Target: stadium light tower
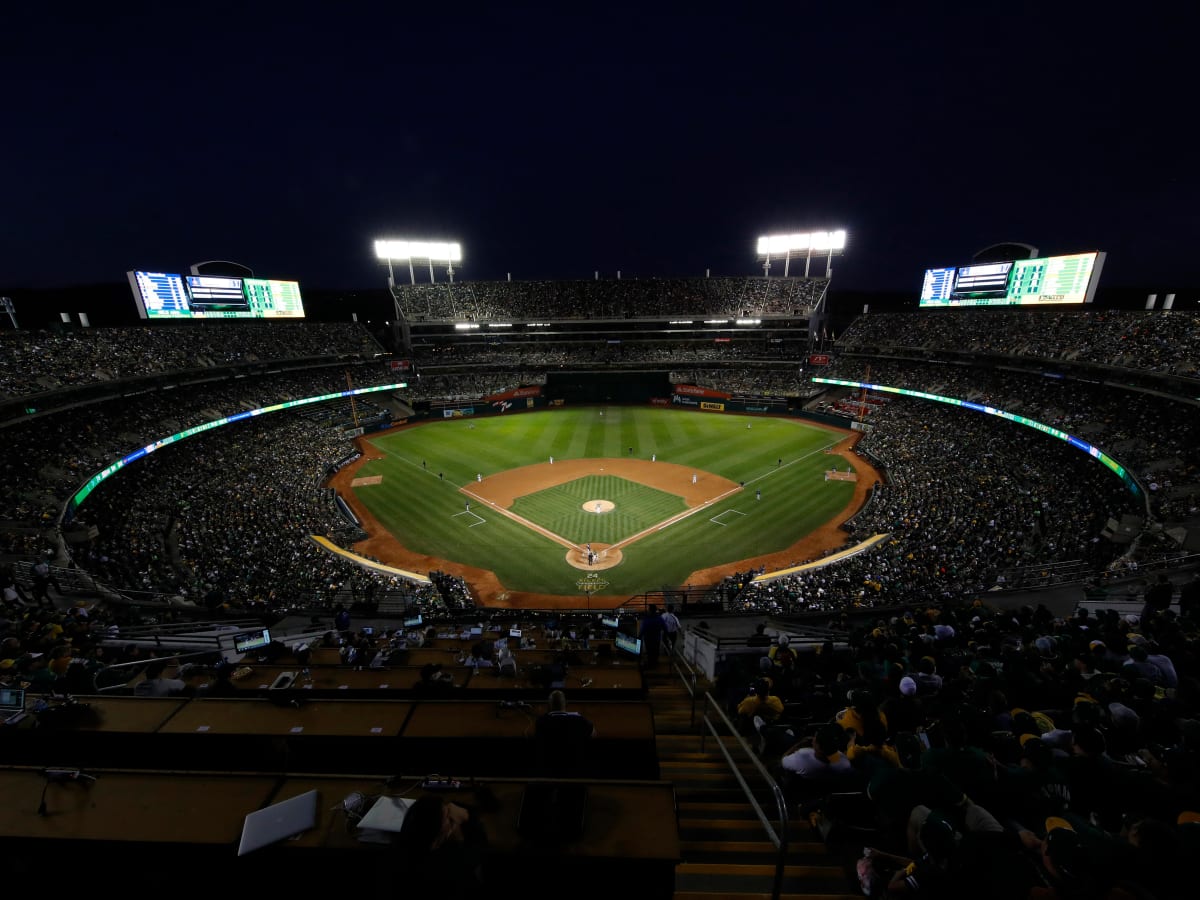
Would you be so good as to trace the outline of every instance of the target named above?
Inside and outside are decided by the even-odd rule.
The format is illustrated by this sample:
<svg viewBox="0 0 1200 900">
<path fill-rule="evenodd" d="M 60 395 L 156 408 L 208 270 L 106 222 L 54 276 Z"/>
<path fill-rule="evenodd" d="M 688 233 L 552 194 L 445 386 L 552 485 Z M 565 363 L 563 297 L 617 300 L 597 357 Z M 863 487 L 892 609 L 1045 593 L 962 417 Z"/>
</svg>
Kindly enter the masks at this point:
<svg viewBox="0 0 1200 900">
<path fill-rule="evenodd" d="M 410 276 L 410 283 L 415 285 L 414 261 L 428 262 L 431 284 L 435 282 L 434 262 L 446 261 L 449 281 L 453 283 L 454 263 L 462 260 L 462 245 L 457 242 L 381 239 L 374 242 L 376 258 L 387 262 L 389 275 L 388 279 L 389 293 L 393 301 L 394 312 L 393 337 L 398 346 L 409 348 L 411 341 L 407 316 L 401 306 L 400 298 L 395 289 L 393 261 L 407 262 Z"/>
<path fill-rule="evenodd" d="M 805 268 L 804 277 L 809 277 L 809 269 L 814 252 L 827 257 L 825 278 L 830 278 L 832 255 L 844 253 L 846 243 L 846 230 L 842 230 L 772 235 L 759 237 L 757 243 L 757 256 L 763 260 L 764 277 L 770 277 L 770 266 L 772 257 L 784 259 L 784 277 L 789 277 L 790 257 L 805 252 Z"/>
<path fill-rule="evenodd" d="M 445 261 L 447 265 L 447 275 L 452 284 L 454 273 L 453 264 L 462 260 L 461 244 L 455 242 L 393 240 L 385 239 L 374 241 L 376 257 L 387 262 L 389 270 L 389 288 L 394 287 L 394 273 L 392 265 L 394 261 L 407 261 L 410 274 L 410 282 L 415 284 L 414 261 L 428 262 L 431 282 L 435 282 L 434 263 Z"/>
</svg>

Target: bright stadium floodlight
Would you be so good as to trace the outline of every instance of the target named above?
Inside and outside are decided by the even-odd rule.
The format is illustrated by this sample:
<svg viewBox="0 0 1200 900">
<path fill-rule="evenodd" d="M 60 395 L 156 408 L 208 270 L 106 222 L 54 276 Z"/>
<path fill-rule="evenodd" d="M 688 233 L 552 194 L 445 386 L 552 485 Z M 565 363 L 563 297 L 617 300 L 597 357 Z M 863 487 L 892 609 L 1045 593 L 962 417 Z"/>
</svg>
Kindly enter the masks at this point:
<svg viewBox="0 0 1200 900">
<path fill-rule="evenodd" d="M 414 261 L 425 261 L 429 264 L 431 283 L 435 280 L 433 266 L 435 262 L 446 261 L 449 280 L 453 282 L 453 263 L 462 261 L 462 248 L 459 242 L 422 241 L 382 239 L 374 241 L 374 248 L 377 259 L 387 261 L 389 268 L 389 287 L 394 287 L 393 261 L 407 261 L 410 273 L 410 282 L 415 284 Z"/>
<path fill-rule="evenodd" d="M 809 267 L 814 252 L 827 255 L 826 277 L 830 277 L 832 254 L 845 252 L 847 231 L 842 230 L 772 235 L 759 237 L 757 243 L 757 255 L 764 260 L 764 276 L 769 278 L 771 257 L 783 257 L 785 264 L 784 277 L 789 277 L 790 257 L 793 253 L 798 254 L 803 251 L 806 259 L 805 277 L 809 277 Z"/>
</svg>

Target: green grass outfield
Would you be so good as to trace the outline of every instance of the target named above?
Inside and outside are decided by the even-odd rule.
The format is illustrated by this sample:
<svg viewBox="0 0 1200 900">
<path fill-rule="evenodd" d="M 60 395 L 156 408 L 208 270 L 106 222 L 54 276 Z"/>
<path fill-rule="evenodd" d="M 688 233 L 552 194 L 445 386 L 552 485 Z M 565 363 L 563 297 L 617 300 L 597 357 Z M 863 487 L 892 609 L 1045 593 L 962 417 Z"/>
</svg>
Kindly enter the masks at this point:
<svg viewBox="0 0 1200 900">
<path fill-rule="evenodd" d="M 575 595 L 582 572 L 565 562 L 565 547 L 475 503 L 467 514 L 459 487 L 474 485 L 477 477 L 550 460 L 615 457 L 656 458 L 746 483 L 743 490 L 624 548 L 622 564 L 602 572 L 608 595 L 628 595 L 688 582 L 691 572 L 783 550 L 841 512 L 853 498 L 853 482 L 823 480 L 831 461 L 822 451 L 845 436 L 796 419 L 758 418 L 648 407 L 603 407 L 589 407 L 437 421 L 369 439 L 385 458 L 366 462 L 355 477 L 383 475 L 382 484 L 354 488 L 356 496 L 408 550 L 494 571 L 503 585 L 513 591 Z M 518 499 L 513 511 L 570 540 L 613 543 L 687 508 L 680 497 L 614 477 L 589 476 Z M 593 496 L 613 500 L 618 508 L 600 520 L 579 506 Z"/>
</svg>

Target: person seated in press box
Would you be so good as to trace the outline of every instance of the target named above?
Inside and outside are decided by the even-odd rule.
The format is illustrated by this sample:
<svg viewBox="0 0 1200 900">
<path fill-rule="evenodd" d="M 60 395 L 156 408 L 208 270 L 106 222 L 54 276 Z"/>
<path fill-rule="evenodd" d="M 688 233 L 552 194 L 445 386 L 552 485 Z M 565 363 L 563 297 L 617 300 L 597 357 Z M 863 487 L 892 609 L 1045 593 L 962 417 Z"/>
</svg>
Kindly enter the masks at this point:
<svg viewBox="0 0 1200 900">
<path fill-rule="evenodd" d="M 598 733 L 593 723 L 579 712 L 568 710 L 565 692 L 555 689 L 549 695 L 547 711 L 536 719 L 535 728 L 536 755 L 539 775 L 547 777 L 578 777 L 586 774 L 590 743 Z"/>
<path fill-rule="evenodd" d="M 416 897 L 436 897 L 440 900 L 455 900 L 478 897 L 484 882 L 484 858 L 488 843 L 487 834 L 473 809 L 435 794 L 427 794 L 416 799 L 406 812 L 397 841 L 400 858 L 398 867 L 390 860 L 379 874 L 389 894 L 395 891 L 398 876 L 406 894 Z"/>
</svg>

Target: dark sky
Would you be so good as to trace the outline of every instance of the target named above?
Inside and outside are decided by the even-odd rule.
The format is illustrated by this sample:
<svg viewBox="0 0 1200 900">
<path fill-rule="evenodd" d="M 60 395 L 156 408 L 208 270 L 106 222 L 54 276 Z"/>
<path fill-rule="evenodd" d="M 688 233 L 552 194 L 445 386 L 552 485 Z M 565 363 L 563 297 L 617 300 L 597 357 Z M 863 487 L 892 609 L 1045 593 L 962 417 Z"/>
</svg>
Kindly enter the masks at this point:
<svg viewBox="0 0 1200 900">
<path fill-rule="evenodd" d="M 5 10 L 2 54 L 0 290 L 117 281 L 132 268 L 179 272 L 198 259 L 233 259 L 265 276 L 298 279 L 303 287 L 341 289 L 382 286 L 385 275 L 371 253 L 376 236 L 450 238 L 465 246 L 461 277 L 476 279 L 611 275 L 756 274 L 754 239 L 769 231 L 847 228 L 850 248 L 835 264 L 834 286 L 859 290 L 918 290 L 924 267 L 966 262 L 975 250 L 1000 240 L 1027 240 L 1047 254 L 1093 249 L 1110 252 L 1102 284 L 1143 285 L 1166 291 L 1200 286 L 1196 241 L 1200 180 L 1194 160 L 1195 74 L 1188 4 L 1139 3 L 1108 19 L 1098 4 L 763 4 L 470 6 L 448 3 L 176 3 L 87 5 L 49 1 Z"/>
</svg>

